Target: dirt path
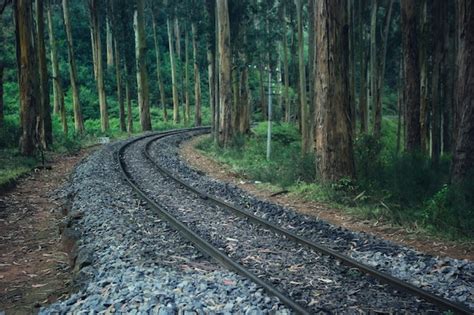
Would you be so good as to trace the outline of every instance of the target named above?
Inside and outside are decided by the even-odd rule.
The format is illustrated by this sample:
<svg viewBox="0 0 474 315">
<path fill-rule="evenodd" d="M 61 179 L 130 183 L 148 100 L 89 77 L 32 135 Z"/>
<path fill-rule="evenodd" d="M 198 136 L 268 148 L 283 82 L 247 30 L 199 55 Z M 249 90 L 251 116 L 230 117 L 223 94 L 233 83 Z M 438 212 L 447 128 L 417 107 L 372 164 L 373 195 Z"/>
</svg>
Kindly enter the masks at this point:
<svg viewBox="0 0 474 315">
<path fill-rule="evenodd" d="M 201 136 L 193 139 L 185 143 L 182 147 L 180 152 L 183 159 L 187 161 L 191 166 L 214 178 L 231 183 L 265 200 L 288 207 L 290 207 L 301 213 L 322 219 L 335 225 L 341 226 L 350 230 L 369 233 L 390 241 L 408 246 L 417 250 L 423 252 L 436 256 L 443 256 L 474 261 L 474 244 L 462 244 L 434 238 L 415 232 L 401 228 L 378 222 L 360 220 L 338 209 L 334 209 L 320 203 L 304 201 L 291 196 L 285 195 L 271 196 L 274 192 L 263 188 L 256 185 L 251 181 L 233 172 L 230 167 L 214 160 L 204 155 L 195 149 L 195 145 L 205 136 Z"/>
<path fill-rule="evenodd" d="M 30 314 L 36 312 L 42 305 L 50 303 L 67 294 L 71 276 L 68 258 L 68 254 L 64 251 L 61 241 L 58 224 L 62 218 L 63 201 L 54 199 L 53 192 L 61 186 L 68 178 L 75 165 L 92 150 L 88 149 L 72 156 L 54 156 L 51 170 L 39 170 L 20 180 L 14 189 L 4 194 L 0 194 L 0 314 L 3 310 L 8 314 Z"/>
</svg>

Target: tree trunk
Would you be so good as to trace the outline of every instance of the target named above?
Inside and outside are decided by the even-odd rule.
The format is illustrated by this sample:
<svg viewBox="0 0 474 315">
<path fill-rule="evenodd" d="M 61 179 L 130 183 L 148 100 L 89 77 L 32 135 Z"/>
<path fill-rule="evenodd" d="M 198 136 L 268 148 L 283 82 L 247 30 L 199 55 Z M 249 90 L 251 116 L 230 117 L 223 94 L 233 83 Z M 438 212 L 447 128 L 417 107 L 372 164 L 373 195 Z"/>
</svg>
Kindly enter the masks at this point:
<svg viewBox="0 0 474 315">
<path fill-rule="evenodd" d="M 366 48 L 366 43 L 365 28 L 363 27 L 362 10 L 363 4 L 365 7 L 366 1 L 364 0 L 359 0 L 358 5 L 358 11 L 357 15 L 358 19 L 358 23 L 359 43 L 358 48 L 360 67 L 361 67 L 360 74 L 360 82 L 359 103 L 360 125 L 360 133 L 368 133 L 368 114 L 367 91 L 367 62 L 368 56 Z"/>
<path fill-rule="evenodd" d="M 315 82 L 315 88 L 317 109 L 315 117 L 316 121 L 315 141 L 317 168 L 318 174 L 322 181 L 335 181 L 345 177 L 354 178 L 354 163 L 352 141 L 352 131 L 350 119 L 350 108 L 348 66 L 348 36 L 347 7 L 344 0 L 317 1 L 317 17 L 316 30 L 310 30 L 317 33 L 317 74 Z"/>
<path fill-rule="evenodd" d="M 51 0 L 48 0 L 47 5 L 47 11 L 48 29 L 50 49 L 51 66 L 53 79 L 53 98 L 54 102 L 53 111 L 56 114 L 60 114 L 61 110 L 64 105 L 64 95 L 60 95 L 62 92 L 61 75 L 60 75 L 58 58 L 57 49 L 57 45 L 55 37 L 53 21 L 52 7 Z"/>
<path fill-rule="evenodd" d="M 127 60 L 125 58 L 124 72 L 126 73 L 125 88 L 125 100 L 127 107 L 127 130 L 129 135 L 130 135 L 134 132 L 133 129 L 133 116 L 132 112 L 131 93 L 131 74 L 129 68 L 127 64 Z"/>
<path fill-rule="evenodd" d="M 382 49 L 381 47 L 382 53 L 379 66 L 377 82 L 376 104 L 375 108 L 374 131 L 374 136 L 379 139 L 381 135 L 382 123 L 382 99 L 384 92 L 384 88 L 385 70 L 386 60 L 388 41 L 388 36 L 390 29 L 392 10 L 394 0 L 390 0 L 388 9 L 387 10 L 384 21 L 384 27 L 383 40 L 381 43 Z"/>
<path fill-rule="evenodd" d="M 96 81 L 98 94 L 99 98 L 99 102 L 101 125 L 101 131 L 104 132 L 108 131 L 109 127 L 109 123 L 107 105 L 107 101 L 105 92 L 104 77 L 103 67 L 102 48 L 100 29 L 99 9 L 97 0 L 90 0 L 89 4 L 90 6 L 91 27 L 93 40 L 93 55 L 95 55 L 96 62 L 95 66 L 96 72 Z"/>
<path fill-rule="evenodd" d="M 429 36 L 430 38 L 429 30 L 430 26 L 428 20 L 428 0 L 423 0 L 421 6 L 422 13 L 421 16 L 421 22 L 420 59 L 421 66 L 420 73 L 420 124 L 421 148 L 422 152 L 428 152 L 429 144 L 429 112 L 430 108 L 429 101 L 429 49 L 430 51 L 429 42 Z M 441 23 L 441 21 L 437 21 L 436 23 Z"/>
<path fill-rule="evenodd" d="M 354 134 L 356 130 L 356 119 L 355 86 L 355 57 L 356 53 L 355 46 L 355 25 L 354 21 L 355 13 L 355 1 L 351 0 L 352 1 L 347 1 L 348 9 L 349 40 L 349 80 L 350 102 L 350 115 L 351 127 Z M 314 113 L 310 113 L 313 115 L 309 117 L 314 117 Z"/>
<path fill-rule="evenodd" d="M 461 117 L 454 155 L 452 170 L 452 181 L 455 183 L 462 183 L 466 181 L 472 180 L 472 172 L 474 169 L 474 74 L 474 64 L 472 58 L 474 55 L 474 2 L 470 0 L 458 0 L 456 4 L 457 6 L 457 25 L 458 49 L 457 55 L 458 75 L 456 82 L 456 103 L 461 112 Z"/>
<path fill-rule="evenodd" d="M 299 75 L 299 86 L 300 114 L 301 129 L 302 139 L 302 153 L 309 153 L 311 145 L 310 140 L 308 109 L 306 90 L 306 74 L 304 56 L 304 37 L 303 30 L 302 13 L 303 9 L 302 4 L 302 0 L 295 0 L 297 16 L 298 42 L 298 53 Z"/>
<path fill-rule="evenodd" d="M 176 65 L 174 48 L 173 41 L 173 37 L 170 19 L 168 17 L 167 22 L 168 35 L 169 45 L 169 50 L 171 69 L 172 82 L 173 104 L 173 120 L 175 124 L 179 123 L 180 119 L 179 112 L 179 104 L 177 84 Z"/>
<path fill-rule="evenodd" d="M 283 44 L 283 62 L 284 84 L 284 99 L 285 117 L 285 121 L 290 123 L 291 115 L 291 108 L 289 94 L 289 64 L 288 47 L 288 43 L 287 36 L 288 30 L 286 12 L 286 5 L 283 1 L 283 36 L 282 40 Z"/>
<path fill-rule="evenodd" d="M 403 102 L 404 102 L 403 95 L 403 90 L 402 86 L 403 82 L 403 64 L 400 60 L 399 71 L 398 85 L 397 92 L 398 96 L 397 101 L 398 116 L 397 133 L 397 139 L 396 154 L 400 153 L 401 149 L 402 129 L 403 107 L 404 109 Z"/>
<path fill-rule="evenodd" d="M 208 47 L 207 53 L 208 69 L 208 74 L 209 96 L 209 100 L 211 111 L 211 133 L 214 134 L 216 129 L 214 115 L 216 107 L 215 86 L 215 80 L 216 82 L 215 73 L 215 60 L 213 52 L 209 44 Z"/>
<path fill-rule="evenodd" d="M 407 136 L 406 143 L 406 148 L 408 152 L 413 152 L 421 149 L 420 118 L 420 79 L 419 60 L 417 34 L 418 30 L 417 21 L 416 2 L 411 0 L 401 0 L 401 13 L 403 45 L 404 75 L 404 92 L 406 111 Z"/>
<path fill-rule="evenodd" d="M 46 56 L 46 52 L 44 36 L 45 31 L 44 28 L 44 4 L 43 0 L 35 0 L 36 26 L 36 36 L 38 60 L 39 71 L 40 95 L 41 99 L 39 111 L 40 127 L 39 125 L 40 141 L 43 149 L 49 149 L 53 142 L 52 127 L 49 89 L 49 81 Z"/>
<path fill-rule="evenodd" d="M 181 34 L 180 25 L 178 17 L 174 17 L 174 31 L 176 50 L 176 58 L 178 61 L 176 64 L 177 69 L 177 73 L 179 81 L 179 98 L 183 104 L 183 116 L 184 122 L 186 125 L 186 118 L 185 101 L 184 76 L 183 74 L 184 70 L 182 66 Z"/>
<path fill-rule="evenodd" d="M 161 105 L 162 106 L 163 116 L 164 121 L 166 122 L 168 121 L 168 117 L 166 105 L 165 91 L 161 71 L 161 57 L 158 39 L 156 20 L 156 18 L 153 13 L 152 19 L 153 33 L 153 34 L 155 49 L 157 73 L 157 79 L 159 88 Z"/>
<path fill-rule="evenodd" d="M 443 141 L 442 147 L 443 153 L 449 154 L 453 154 L 453 124 L 454 108 L 455 70 L 455 58 L 456 60 L 454 45 L 455 29 L 451 22 L 445 30 L 445 50 L 446 55 L 443 76 L 446 94 L 444 100 L 442 129 L 443 135 L 442 137 Z M 448 9 L 452 7 L 449 5 Z"/>
<path fill-rule="evenodd" d="M 447 6 L 446 1 L 440 0 L 433 0 L 433 12 L 436 23 L 433 24 L 433 38 L 435 38 L 434 45 L 433 70 L 432 75 L 432 157 L 433 166 L 438 166 L 441 152 L 441 98 L 446 95 L 445 85 L 442 84 L 441 80 L 441 76 L 444 70 L 445 48 L 445 34 L 447 26 L 447 14 L 446 16 Z"/>
<path fill-rule="evenodd" d="M 260 104 L 262 115 L 262 119 L 265 120 L 267 119 L 267 106 L 265 88 L 265 80 L 264 67 L 261 63 L 258 68 L 259 72 L 259 88 L 260 100 Z"/>
<path fill-rule="evenodd" d="M 184 97 L 185 99 L 184 118 L 186 126 L 189 122 L 190 118 L 190 104 L 189 83 L 189 73 L 188 69 L 189 63 L 189 37 L 187 28 L 185 28 L 185 44 L 184 42 L 185 48 L 185 54 L 184 75 Z"/>
<path fill-rule="evenodd" d="M 192 36 L 193 57 L 194 65 L 194 85 L 195 103 L 195 107 L 194 124 L 197 128 L 197 126 L 201 126 L 202 122 L 201 113 L 201 85 L 200 78 L 199 63 L 198 56 L 197 33 L 197 29 L 196 24 L 194 21 L 191 26 Z"/>
<path fill-rule="evenodd" d="M 218 28 L 219 67 L 219 109 L 220 109 L 218 142 L 221 147 L 226 147 L 230 144 L 232 137 L 232 119 L 231 115 L 232 107 L 231 74 L 231 61 L 230 38 L 230 28 L 228 2 L 227 0 L 217 0 L 216 3 L 217 10 Z"/>
<path fill-rule="evenodd" d="M 32 13 L 32 1 L 26 0 L 17 0 L 14 2 L 15 8 L 16 36 L 16 45 L 18 68 L 18 72 L 20 100 L 20 122 L 21 134 L 19 146 L 19 150 L 22 155 L 29 156 L 33 156 L 38 142 L 38 132 L 39 122 L 37 118 L 38 113 L 41 103 L 39 85 L 38 61 L 34 43 L 34 23 Z"/>
<path fill-rule="evenodd" d="M 123 96 L 122 91 L 122 80 L 121 67 L 120 62 L 121 64 L 121 59 L 119 47 L 116 37 L 113 37 L 113 41 L 115 57 L 115 67 L 116 83 L 117 95 L 117 99 L 119 106 L 119 117 L 120 129 L 123 133 L 127 131 L 126 125 L 125 108 Z"/>
<path fill-rule="evenodd" d="M 371 0 L 371 16 L 370 39 L 370 76 L 369 74 L 370 82 L 370 106 L 372 113 L 372 120 L 375 131 L 375 110 L 377 99 L 377 80 L 378 76 L 377 53 L 377 22 L 378 0 Z"/>
<path fill-rule="evenodd" d="M 67 38 L 68 54 L 71 86 L 73 99 L 73 107 L 75 128 L 75 132 L 81 134 L 84 132 L 84 127 L 79 96 L 79 91 L 77 83 L 77 71 L 75 57 L 74 55 L 73 42 L 71 27 L 69 16 L 69 9 L 68 0 L 62 0 L 63 13 L 64 19 L 64 25 L 66 33 Z"/>
<path fill-rule="evenodd" d="M 135 39 L 136 57 L 136 64 L 138 97 L 138 101 L 140 116 L 140 120 L 142 131 L 148 131 L 152 130 L 149 102 L 149 89 L 147 68 L 146 61 L 146 43 L 144 21 L 144 0 L 137 0 L 137 7 L 134 16 Z"/>
<path fill-rule="evenodd" d="M 4 79 L 4 67 L 2 62 L 0 60 L 0 128 L 3 128 L 4 122 Z"/>
<path fill-rule="evenodd" d="M 240 122 L 239 129 L 240 134 L 247 134 L 250 130 L 250 91 L 248 79 L 247 57 L 245 56 L 243 59 L 245 65 L 241 72 L 239 85 L 240 87 L 240 108 L 241 110 L 239 115 L 240 117 L 239 124 Z"/>
<path fill-rule="evenodd" d="M 106 16 L 106 56 L 107 68 L 111 69 L 114 65 L 114 42 L 111 27 L 110 11 L 108 8 Z"/>
</svg>

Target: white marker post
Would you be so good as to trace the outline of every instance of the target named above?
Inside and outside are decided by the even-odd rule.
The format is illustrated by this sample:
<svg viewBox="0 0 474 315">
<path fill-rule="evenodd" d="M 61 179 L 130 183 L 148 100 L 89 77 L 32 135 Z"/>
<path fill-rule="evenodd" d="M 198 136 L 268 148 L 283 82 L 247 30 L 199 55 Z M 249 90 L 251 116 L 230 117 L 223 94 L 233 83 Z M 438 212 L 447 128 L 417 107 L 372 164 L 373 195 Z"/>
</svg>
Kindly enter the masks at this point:
<svg viewBox="0 0 474 315">
<path fill-rule="evenodd" d="M 271 69 L 269 69 L 268 84 L 268 119 L 267 140 L 267 152 L 266 156 L 267 160 L 270 160 L 271 156 L 271 145 L 272 125 L 272 98 L 271 77 Z"/>
</svg>

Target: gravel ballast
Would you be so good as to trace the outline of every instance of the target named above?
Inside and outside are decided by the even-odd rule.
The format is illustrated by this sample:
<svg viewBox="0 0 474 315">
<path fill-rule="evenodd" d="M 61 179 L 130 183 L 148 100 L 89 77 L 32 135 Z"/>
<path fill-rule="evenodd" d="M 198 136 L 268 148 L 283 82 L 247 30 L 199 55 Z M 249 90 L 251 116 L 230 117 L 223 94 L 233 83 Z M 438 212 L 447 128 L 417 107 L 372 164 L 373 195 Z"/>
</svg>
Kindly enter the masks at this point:
<svg viewBox="0 0 474 315">
<path fill-rule="evenodd" d="M 276 298 L 269 296 L 260 288 L 250 281 L 222 268 L 209 258 L 204 256 L 167 224 L 132 195 L 131 190 L 122 179 L 114 159 L 114 153 L 119 147 L 119 143 L 106 146 L 86 159 L 76 170 L 71 179 L 70 185 L 59 192 L 70 200 L 70 206 L 65 233 L 77 239 L 77 255 L 75 267 L 75 281 L 76 291 L 68 298 L 40 310 L 40 314 L 90 312 L 111 312 L 133 314 L 228 314 L 237 312 L 245 314 L 264 314 L 269 313 L 286 314 L 290 313 Z"/>
<path fill-rule="evenodd" d="M 443 257 L 435 257 L 421 253 L 407 247 L 377 238 L 369 234 L 353 232 L 296 212 L 292 209 L 273 204 L 259 199 L 233 185 L 216 181 L 189 167 L 179 156 L 179 147 L 180 143 L 190 138 L 191 134 L 168 137 L 153 144 L 150 151 L 155 161 L 201 191 L 218 197 L 297 234 L 348 255 L 361 262 L 386 272 L 398 278 L 409 282 L 424 289 L 454 301 L 467 305 L 474 310 L 474 263 L 467 260 L 460 260 Z"/>
</svg>

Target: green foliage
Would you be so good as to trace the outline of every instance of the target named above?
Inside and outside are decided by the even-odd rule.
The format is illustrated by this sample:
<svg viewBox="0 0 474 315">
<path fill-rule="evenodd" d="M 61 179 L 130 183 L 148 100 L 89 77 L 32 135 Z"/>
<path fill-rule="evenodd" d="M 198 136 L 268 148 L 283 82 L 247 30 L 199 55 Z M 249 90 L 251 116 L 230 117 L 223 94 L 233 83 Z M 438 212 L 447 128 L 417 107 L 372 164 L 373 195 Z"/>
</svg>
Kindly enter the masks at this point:
<svg viewBox="0 0 474 315">
<path fill-rule="evenodd" d="M 11 115 L 7 115 L 9 116 L 5 116 L 4 123 L 3 127 L 0 130 L 0 148 L 9 148 L 17 146 L 20 136 L 20 130 L 18 124 L 18 118 Z"/>
<path fill-rule="evenodd" d="M 39 163 L 35 158 L 26 158 L 21 156 L 16 149 L 0 149 L 0 188 L 1 188 L 17 179 L 19 177 L 28 172 Z"/>
</svg>

